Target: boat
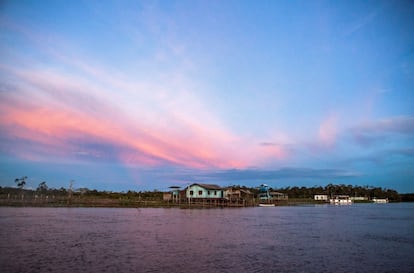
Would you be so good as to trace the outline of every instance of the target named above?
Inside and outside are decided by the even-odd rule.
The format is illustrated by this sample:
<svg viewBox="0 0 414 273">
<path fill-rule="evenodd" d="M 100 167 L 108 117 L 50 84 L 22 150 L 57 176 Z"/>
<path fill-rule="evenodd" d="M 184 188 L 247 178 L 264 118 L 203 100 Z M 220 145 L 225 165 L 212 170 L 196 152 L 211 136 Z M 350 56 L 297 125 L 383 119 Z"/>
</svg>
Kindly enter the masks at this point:
<svg viewBox="0 0 414 273">
<path fill-rule="evenodd" d="M 335 198 L 331 198 L 330 201 L 331 204 L 340 205 L 348 205 L 353 203 L 353 202 L 348 195 L 338 195 L 336 196 L 333 197 Z"/>
<path fill-rule="evenodd" d="M 267 204 L 261 203 L 260 202 L 259 207 L 275 207 L 275 204 Z"/>
<path fill-rule="evenodd" d="M 375 203 L 387 203 L 389 202 L 388 198 L 374 198 L 371 200 Z"/>
</svg>

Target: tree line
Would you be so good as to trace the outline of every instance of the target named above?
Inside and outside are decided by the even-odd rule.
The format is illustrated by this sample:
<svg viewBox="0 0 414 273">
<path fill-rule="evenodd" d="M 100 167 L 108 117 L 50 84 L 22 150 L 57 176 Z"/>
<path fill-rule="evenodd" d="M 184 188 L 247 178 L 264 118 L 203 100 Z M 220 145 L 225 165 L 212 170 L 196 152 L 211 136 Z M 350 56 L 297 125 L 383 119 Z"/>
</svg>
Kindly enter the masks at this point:
<svg viewBox="0 0 414 273">
<path fill-rule="evenodd" d="M 357 186 L 341 184 L 337 185 L 329 184 L 324 187 L 320 186 L 306 187 L 288 187 L 277 189 L 277 191 L 283 193 L 288 194 L 289 198 L 312 198 L 318 194 L 324 194 L 329 196 L 340 195 L 348 195 L 351 197 L 383 198 L 387 198 L 393 201 L 400 201 L 400 194 L 396 190 L 378 187 L 368 186 Z"/>
<path fill-rule="evenodd" d="M 315 195 L 323 194 L 328 196 L 341 195 L 348 195 L 351 197 L 366 197 L 370 199 L 375 197 L 378 198 L 387 198 L 391 201 L 414 201 L 414 194 L 399 194 L 396 190 L 378 187 L 370 186 L 366 185 L 366 186 L 349 185 L 341 184 L 329 184 L 325 186 L 301 187 L 295 186 L 291 187 L 291 186 L 279 188 L 271 188 L 268 190 L 287 194 L 289 198 L 298 198 L 313 199 Z M 233 188 L 238 188 L 248 190 L 256 195 L 259 191 L 259 187 L 248 187 L 237 185 Z"/>
<path fill-rule="evenodd" d="M 27 176 L 19 178 L 15 179 L 16 188 L 10 187 L 4 188 L 0 187 L 0 195 L 11 194 L 19 195 L 30 194 L 40 194 L 54 196 L 86 197 L 93 198 L 121 198 L 133 200 L 139 199 L 142 200 L 162 200 L 163 196 L 163 192 L 157 190 L 149 191 L 131 191 L 125 192 L 99 191 L 95 189 L 81 188 L 76 190 L 72 190 L 72 180 L 69 189 L 62 187 L 60 189 L 50 188 L 45 181 L 40 182 L 35 190 L 25 189 Z M 302 187 L 292 186 L 294 187 L 275 188 L 270 188 L 271 191 L 276 191 L 282 193 L 287 194 L 289 198 L 309 198 L 313 199 L 314 195 L 321 194 L 325 194 L 329 196 L 340 195 L 348 195 L 352 197 L 383 198 L 387 198 L 391 201 L 414 201 L 414 194 L 399 194 L 396 190 L 378 187 L 368 186 L 363 186 L 339 184 L 329 184 L 325 186 Z M 256 187 L 250 187 L 234 185 L 233 188 L 245 189 L 256 195 L 260 190 Z"/>
<path fill-rule="evenodd" d="M 35 189 L 28 189 L 26 188 L 28 176 L 20 177 L 15 179 L 15 183 L 16 187 L 0 187 L 0 198 L 6 198 L 15 197 L 28 198 L 32 196 L 48 196 L 70 198 L 82 197 L 87 198 L 119 199 L 120 198 L 124 199 L 157 200 L 162 200 L 163 196 L 162 192 L 157 190 L 149 191 L 132 191 L 130 190 L 126 192 L 100 191 L 93 189 L 84 188 L 72 189 L 72 185 L 73 181 L 72 180 L 68 189 L 62 187 L 58 189 L 49 187 L 46 181 L 41 181 Z"/>
</svg>

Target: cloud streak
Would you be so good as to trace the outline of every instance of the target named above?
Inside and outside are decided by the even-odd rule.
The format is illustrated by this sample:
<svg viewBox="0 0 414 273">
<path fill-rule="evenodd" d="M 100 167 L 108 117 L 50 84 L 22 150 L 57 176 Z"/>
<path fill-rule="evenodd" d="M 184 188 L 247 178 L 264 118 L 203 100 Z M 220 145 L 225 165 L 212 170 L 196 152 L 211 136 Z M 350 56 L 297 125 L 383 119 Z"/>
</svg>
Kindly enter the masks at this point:
<svg viewBox="0 0 414 273">
<path fill-rule="evenodd" d="M 83 151 L 84 143 L 104 143 L 105 147 L 112 147 L 110 155 L 103 155 L 105 149 L 93 149 L 94 145 L 88 145 L 87 154 L 99 158 L 113 158 L 126 164 L 161 165 L 170 164 L 198 168 L 213 168 L 244 167 L 267 158 L 280 159 L 286 155 L 282 147 L 273 146 L 268 150 L 249 144 L 249 140 L 238 137 L 220 125 L 220 120 L 213 116 L 200 99 L 187 90 L 192 87 L 189 81 L 180 77 L 167 86 L 146 82 L 139 82 L 124 81 L 122 76 L 111 76 L 101 68 L 94 68 L 79 61 L 60 56 L 57 61 L 68 60 L 63 65 L 73 67 L 68 71 L 46 69 L 14 68 L 3 64 L 0 68 L 3 74 L 0 108 L 1 113 L 0 124 L 3 130 L 2 137 L 8 139 L 8 143 L 15 142 L 13 153 L 26 158 L 39 158 L 40 154 L 66 157 L 80 154 L 75 151 Z M 31 143 L 43 147 L 43 153 L 39 153 L 34 149 L 19 149 L 18 141 Z M 77 76 L 79 71 L 83 76 Z"/>
<path fill-rule="evenodd" d="M 355 142 L 361 145 L 370 145 L 380 141 L 384 141 L 384 140 L 393 136 L 399 136 L 403 137 L 414 138 L 414 116 L 398 116 L 395 117 L 373 121 L 363 123 L 357 126 L 350 128 L 349 132 L 352 136 Z"/>
<path fill-rule="evenodd" d="M 179 180 L 196 181 L 229 181 L 233 182 L 242 181 L 250 181 L 248 182 L 257 181 L 279 181 L 287 179 L 331 179 L 342 179 L 360 177 L 362 174 L 358 172 L 340 169 L 327 169 L 305 168 L 297 168 L 292 167 L 288 168 L 284 168 L 273 170 L 251 169 L 232 169 L 214 172 L 210 172 L 188 171 L 184 174 L 179 174 L 174 177 Z"/>
</svg>

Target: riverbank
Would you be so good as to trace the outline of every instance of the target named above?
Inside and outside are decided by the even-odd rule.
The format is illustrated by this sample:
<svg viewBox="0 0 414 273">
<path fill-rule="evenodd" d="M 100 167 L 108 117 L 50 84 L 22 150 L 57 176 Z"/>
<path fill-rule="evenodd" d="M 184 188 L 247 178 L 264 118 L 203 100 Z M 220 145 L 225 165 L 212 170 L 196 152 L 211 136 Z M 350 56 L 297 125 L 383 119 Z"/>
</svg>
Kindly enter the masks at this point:
<svg viewBox="0 0 414 273">
<path fill-rule="evenodd" d="M 160 207 L 167 208 L 173 207 L 184 208 L 237 207 L 252 207 L 256 206 L 260 203 L 258 189 L 252 188 L 244 188 L 236 187 L 228 198 L 207 198 L 191 198 L 187 199 L 183 193 L 180 198 L 172 197 L 171 192 L 162 192 L 157 190 L 141 192 L 130 191 L 126 192 L 113 192 L 82 189 L 73 190 L 59 189 L 41 189 L 40 187 L 36 190 L 16 188 L 9 187 L 5 188 L 0 188 L 0 206 L 19 207 L 103 207 L 126 208 L 142 208 L 149 207 L 156 208 Z M 306 193 L 305 189 L 293 189 L 279 190 L 283 192 L 283 197 L 278 196 L 272 201 L 278 206 L 312 205 L 319 204 L 326 204 L 326 201 L 320 201 L 314 200 L 314 192 L 325 192 L 320 189 L 311 189 Z M 414 194 L 403 194 L 394 196 L 392 191 L 388 190 L 381 192 L 375 192 L 363 196 L 375 196 L 381 198 L 386 198 L 391 202 L 406 201 L 414 201 Z M 346 190 L 340 190 L 331 185 L 326 189 L 334 189 L 335 194 L 342 193 Z M 354 203 L 372 202 L 366 199 L 362 200 L 354 200 Z M 353 196 L 361 196 L 360 194 L 354 193 Z"/>
<path fill-rule="evenodd" d="M 42 200 L 0 199 L 0 206 L 15 207 L 98 207 L 121 208 L 211 208 L 218 207 L 216 208 L 231 207 L 253 207 L 259 204 L 258 200 L 253 200 L 249 202 L 232 203 L 228 202 L 206 203 L 198 202 L 187 202 L 175 203 L 167 201 L 153 200 L 140 200 L 120 199 L 98 198 L 75 198 L 71 199 L 63 198 L 48 198 Z M 276 206 L 318 205 L 329 204 L 322 201 L 316 201 L 312 199 L 300 198 L 286 200 L 275 202 Z M 373 203 L 369 201 L 363 202 L 354 202 L 357 203 Z"/>
</svg>

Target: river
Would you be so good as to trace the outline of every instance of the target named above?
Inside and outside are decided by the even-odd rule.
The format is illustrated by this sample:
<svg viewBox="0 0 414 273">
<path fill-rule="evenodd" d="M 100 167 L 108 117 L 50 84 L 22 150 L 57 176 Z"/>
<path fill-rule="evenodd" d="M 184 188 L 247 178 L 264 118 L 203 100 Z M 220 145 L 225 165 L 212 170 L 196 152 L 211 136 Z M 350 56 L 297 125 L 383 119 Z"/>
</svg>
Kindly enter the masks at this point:
<svg viewBox="0 0 414 273">
<path fill-rule="evenodd" d="M 118 208 L 28 208 L 0 207 L 0 267 L 2 272 L 414 272 L 414 203 L 393 203 L 389 204 L 357 204 L 345 206 L 322 205 L 263 208 L 189 209 L 144 208 L 140 209 Z"/>
</svg>

